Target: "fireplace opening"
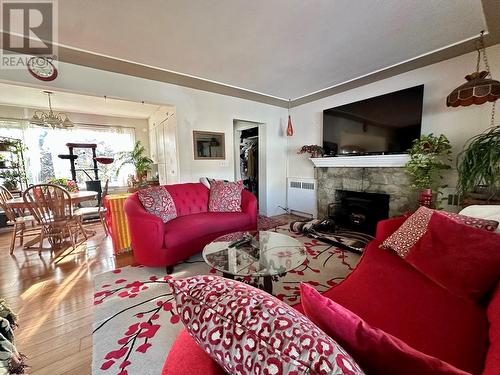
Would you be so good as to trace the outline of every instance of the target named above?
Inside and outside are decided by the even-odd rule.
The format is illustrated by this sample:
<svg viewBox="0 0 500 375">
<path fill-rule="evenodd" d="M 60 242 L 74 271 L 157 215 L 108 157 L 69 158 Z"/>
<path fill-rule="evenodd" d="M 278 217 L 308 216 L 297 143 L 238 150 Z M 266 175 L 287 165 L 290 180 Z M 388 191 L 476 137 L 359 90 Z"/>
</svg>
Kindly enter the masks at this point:
<svg viewBox="0 0 500 375">
<path fill-rule="evenodd" d="M 335 198 L 335 202 L 329 205 L 328 210 L 329 217 L 334 220 L 335 224 L 343 229 L 353 230 L 373 235 L 375 235 L 376 227 L 378 221 L 389 218 L 389 201 L 390 197 L 388 194 L 360 192 L 344 190 L 336 190 Z"/>
</svg>

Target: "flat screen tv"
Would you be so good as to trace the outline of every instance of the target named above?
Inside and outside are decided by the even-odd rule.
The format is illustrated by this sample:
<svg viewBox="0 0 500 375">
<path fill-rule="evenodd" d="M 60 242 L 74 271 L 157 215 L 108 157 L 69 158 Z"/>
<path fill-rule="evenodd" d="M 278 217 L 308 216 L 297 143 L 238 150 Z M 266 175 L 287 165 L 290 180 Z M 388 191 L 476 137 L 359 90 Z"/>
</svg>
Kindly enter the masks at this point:
<svg viewBox="0 0 500 375">
<path fill-rule="evenodd" d="M 412 141 L 420 136 L 422 115 L 423 93 L 424 85 L 410 88 L 325 110 L 323 114 L 323 147 L 325 151 L 325 156 L 339 156 L 405 153 L 411 146 Z"/>
</svg>

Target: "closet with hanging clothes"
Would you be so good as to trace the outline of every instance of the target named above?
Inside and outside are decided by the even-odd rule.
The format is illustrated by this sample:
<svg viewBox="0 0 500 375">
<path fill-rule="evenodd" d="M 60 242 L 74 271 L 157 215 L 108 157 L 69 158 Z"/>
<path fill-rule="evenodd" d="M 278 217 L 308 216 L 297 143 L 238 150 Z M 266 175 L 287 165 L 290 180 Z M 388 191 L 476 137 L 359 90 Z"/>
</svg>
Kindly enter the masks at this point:
<svg viewBox="0 0 500 375">
<path fill-rule="evenodd" d="M 241 178 L 244 183 L 244 187 L 251 192 L 258 198 L 258 127 L 247 129 L 241 131 L 240 144 L 239 148 L 240 150 L 240 168 Z"/>
</svg>

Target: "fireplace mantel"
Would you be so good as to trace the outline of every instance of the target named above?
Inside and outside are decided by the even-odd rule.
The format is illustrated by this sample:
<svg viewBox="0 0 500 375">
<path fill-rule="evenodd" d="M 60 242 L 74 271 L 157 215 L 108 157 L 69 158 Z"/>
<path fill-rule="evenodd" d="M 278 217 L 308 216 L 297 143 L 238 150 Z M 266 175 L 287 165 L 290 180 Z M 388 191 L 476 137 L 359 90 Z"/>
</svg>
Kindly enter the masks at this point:
<svg viewBox="0 0 500 375">
<path fill-rule="evenodd" d="M 368 167 L 404 167 L 409 160 L 409 154 L 392 154 L 390 155 L 376 155 L 354 156 L 347 156 L 315 158 L 310 158 L 315 167 L 321 168 L 338 167 L 359 167 L 363 168 Z"/>
</svg>

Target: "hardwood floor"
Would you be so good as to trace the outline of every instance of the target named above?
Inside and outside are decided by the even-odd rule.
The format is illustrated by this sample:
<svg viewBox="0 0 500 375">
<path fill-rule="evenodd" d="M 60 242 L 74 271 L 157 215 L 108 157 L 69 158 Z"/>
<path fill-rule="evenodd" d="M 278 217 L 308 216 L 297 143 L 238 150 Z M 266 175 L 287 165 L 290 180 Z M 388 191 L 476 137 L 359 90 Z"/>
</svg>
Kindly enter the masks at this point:
<svg viewBox="0 0 500 375">
<path fill-rule="evenodd" d="M 33 375 L 91 374 L 92 328 L 93 306 L 92 302 L 93 290 L 93 280 L 96 275 L 120 267 L 132 264 L 133 258 L 131 253 L 114 256 L 110 238 L 105 237 L 100 222 L 86 226 L 96 231 L 96 235 L 81 245 L 74 251 L 67 249 L 52 256 L 49 250 L 44 251 L 40 257 L 36 251 L 24 250 L 20 246 L 15 249 L 13 256 L 9 255 L 10 233 L 0 233 L 0 298 L 5 298 L 14 311 L 19 314 L 19 328 L 15 331 L 17 348 L 28 357 L 28 363 L 31 367 L 28 372 Z"/>
<path fill-rule="evenodd" d="M 113 253 L 111 239 L 105 236 L 100 223 L 86 225 L 96 231 L 96 235 L 72 251 L 68 249 L 52 256 L 48 249 L 39 256 L 37 252 L 16 247 L 13 256 L 9 255 L 10 233 L 0 233 L 0 298 L 5 298 L 14 311 L 19 314 L 19 327 L 16 331 L 16 343 L 18 350 L 28 356 L 28 363 L 31 367 L 28 372 L 32 375 L 91 374 L 93 298 L 93 279 L 98 274 L 132 264 L 133 258 L 131 253 L 123 254 L 115 257 Z M 286 222 L 299 219 L 293 215 L 282 215 L 274 217 Z"/>
</svg>

